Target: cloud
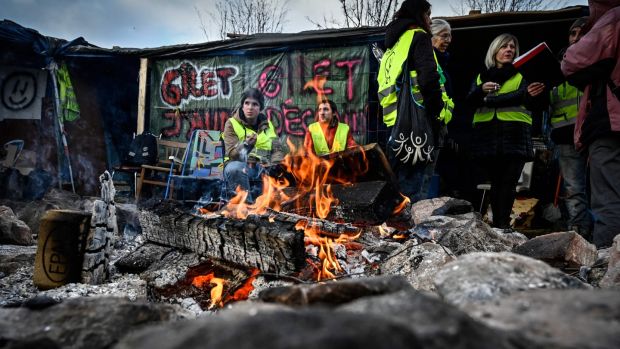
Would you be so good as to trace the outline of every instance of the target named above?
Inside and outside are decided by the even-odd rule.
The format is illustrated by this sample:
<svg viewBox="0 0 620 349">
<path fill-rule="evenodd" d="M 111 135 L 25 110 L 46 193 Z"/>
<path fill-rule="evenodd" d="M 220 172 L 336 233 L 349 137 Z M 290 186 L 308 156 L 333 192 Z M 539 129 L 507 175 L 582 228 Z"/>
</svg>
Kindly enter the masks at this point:
<svg viewBox="0 0 620 349">
<path fill-rule="evenodd" d="M 143 48 L 188 43 L 206 42 L 194 5 L 199 8 L 207 25 L 214 22 L 208 14 L 216 6 L 217 0 L 61 0 L 0 0 L 0 6 L 4 18 L 12 20 L 23 26 L 35 29 L 44 35 L 57 37 L 69 40 L 82 36 L 89 42 L 102 47 L 110 47 L 114 46 Z M 283 27 L 285 32 L 296 32 L 315 29 L 306 16 L 322 24 L 324 17 L 338 19 L 342 17 L 339 0 L 290 0 L 288 5 L 289 11 Z M 454 14 L 447 1 L 433 0 L 433 16 L 448 16 Z M 209 40 L 218 40 L 216 29 L 212 25 L 209 35 Z M 571 0 L 569 4 L 586 4 L 586 0 Z"/>
</svg>

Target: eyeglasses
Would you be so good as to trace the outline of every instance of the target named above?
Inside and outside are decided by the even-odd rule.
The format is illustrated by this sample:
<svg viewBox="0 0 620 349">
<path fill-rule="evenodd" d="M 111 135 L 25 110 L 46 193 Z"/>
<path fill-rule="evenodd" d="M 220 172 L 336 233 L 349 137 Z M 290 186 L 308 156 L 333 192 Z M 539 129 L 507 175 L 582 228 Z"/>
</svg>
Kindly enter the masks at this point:
<svg viewBox="0 0 620 349">
<path fill-rule="evenodd" d="M 439 38 L 443 40 L 450 40 L 452 37 L 453 36 L 449 33 L 445 33 L 437 36 L 439 37 Z"/>
</svg>

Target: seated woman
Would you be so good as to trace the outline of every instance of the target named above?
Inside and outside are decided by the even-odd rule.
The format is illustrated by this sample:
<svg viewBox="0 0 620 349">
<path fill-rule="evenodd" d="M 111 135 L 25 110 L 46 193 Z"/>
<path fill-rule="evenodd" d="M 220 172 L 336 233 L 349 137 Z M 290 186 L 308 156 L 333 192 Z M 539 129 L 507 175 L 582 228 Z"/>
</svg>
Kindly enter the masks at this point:
<svg viewBox="0 0 620 349">
<path fill-rule="evenodd" d="M 263 173 L 264 167 L 281 161 L 284 156 L 279 138 L 273 125 L 262 112 L 264 105 L 264 97 L 258 89 L 250 88 L 243 93 L 240 108 L 225 123 L 223 134 L 225 153 L 224 177 L 227 192 L 222 195 L 228 197 L 234 196 L 237 188 L 250 192 L 247 200 L 251 202 L 262 192 L 262 184 L 255 183 L 260 180 Z"/>
<path fill-rule="evenodd" d="M 315 115 L 318 121 L 309 125 L 304 141 L 304 146 L 306 150 L 320 156 L 336 152 L 342 151 L 348 148 L 354 147 L 357 145 L 352 136 L 348 124 L 340 123 L 336 115 L 337 109 L 335 102 L 328 100 L 323 100 L 317 106 Z"/>
<path fill-rule="evenodd" d="M 539 98 L 543 96 L 544 86 L 541 82 L 528 85 L 511 63 L 519 53 L 518 39 L 510 34 L 501 34 L 493 40 L 488 49 L 484 63 L 487 69 L 481 72 L 476 79 L 466 99 L 469 107 L 475 110 L 472 134 L 472 155 L 490 178 L 491 182 L 490 200 L 493 213 L 493 227 L 505 229 L 510 228 L 510 216 L 516 194 L 516 186 L 525 163 L 533 158 L 532 129 L 532 118 L 530 110 L 545 101 Z"/>
</svg>

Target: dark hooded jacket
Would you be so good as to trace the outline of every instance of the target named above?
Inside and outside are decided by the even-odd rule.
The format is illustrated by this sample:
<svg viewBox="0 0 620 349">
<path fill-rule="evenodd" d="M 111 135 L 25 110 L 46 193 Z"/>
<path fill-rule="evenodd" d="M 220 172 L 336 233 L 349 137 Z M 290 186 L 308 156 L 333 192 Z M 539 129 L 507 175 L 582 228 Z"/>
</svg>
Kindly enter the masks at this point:
<svg viewBox="0 0 620 349">
<path fill-rule="evenodd" d="M 407 71 L 415 70 L 418 75 L 418 82 L 424 101 L 426 111 L 431 120 L 436 120 L 440 112 L 443 107 L 442 94 L 439 82 L 440 78 L 435 60 L 433 54 L 433 49 L 431 41 L 431 35 L 427 33 L 417 33 L 413 38 L 409 51 Z M 386 48 L 390 48 L 394 46 L 402 34 L 409 29 L 417 27 L 413 19 L 400 18 L 394 20 L 388 25 L 385 37 L 385 44 Z"/>
</svg>

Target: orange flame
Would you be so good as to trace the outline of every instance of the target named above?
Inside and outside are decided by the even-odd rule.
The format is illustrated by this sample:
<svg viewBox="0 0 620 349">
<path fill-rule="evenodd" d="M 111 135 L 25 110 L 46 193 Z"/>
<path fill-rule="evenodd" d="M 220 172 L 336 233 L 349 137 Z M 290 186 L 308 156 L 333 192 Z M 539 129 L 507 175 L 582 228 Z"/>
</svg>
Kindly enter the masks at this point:
<svg viewBox="0 0 620 349">
<path fill-rule="evenodd" d="M 215 277 L 213 272 L 206 275 L 200 275 L 193 278 L 192 285 L 198 288 L 204 288 L 206 284 L 214 285 L 210 291 L 210 296 L 211 302 L 209 308 L 210 309 L 217 307 L 221 308 L 225 304 L 231 301 L 236 301 L 248 299 L 249 294 L 254 288 L 252 284 L 259 272 L 259 269 L 253 269 L 250 276 L 246 280 L 243 285 L 236 290 L 232 296 L 227 296 L 223 300 L 223 294 L 224 286 L 228 284 L 228 280 Z"/>
<path fill-rule="evenodd" d="M 210 273 L 206 275 L 195 276 L 192 282 L 192 285 L 199 288 L 203 288 L 205 284 L 209 283 L 215 285 L 210 291 L 210 295 L 211 303 L 209 308 L 219 307 L 223 307 L 222 296 L 224 284 L 228 281 L 224 279 L 214 277 L 214 273 Z"/>
<path fill-rule="evenodd" d="M 403 199 L 399 205 L 393 210 L 392 215 L 396 215 L 400 213 L 403 209 L 405 209 L 410 202 L 410 201 L 409 197 L 406 196 L 401 193 L 400 194 Z"/>
<path fill-rule="evenodd" d="M 336 178 L 330 177 L 330 171 L 336 160 L 334 159 L 318 157 L 313 152 L 306 152 L 303 148 L 298 150 L 289 140 L 288 145 L 291 150 L 286 156 L 282 163 L 286 172 L 290 173 L 295 179 L 295 192 L 294 196 L 287 195 L 284 189 L 291 185 L 286 179 L 263 176 L 263 191 L 253 204 L 246 204 L 248 193 L 238 188 L 235 196 L 222 211 L 223 215 L 231 218 L 244 219 L 250 214 L 264 214 L 269 210 L 280 211 L 283 205 L 293 205 L 297 209 L 310 209 L 308 216 L 314 218 L 326 219 L 332 207 L 338 204 L 338 200 L 334 197 L 330 183 L 348 184 L 352 181 L 347 178 Z M 308 220 L 301 220 L 297 222 L 295 229 L 304 230 L 307 244 L 313 244 L 319 247 L 319 257 L 322 261 L 322 267 L 318 274 L 318 279 L 334 278 L 336 273 L 343 271 L 335 255 L 334 246 L 339 243 L 338 240 L 351 241 L 351 237 L 347 236 L 336 239 L 321 237 L 321 233 L 317 227 L 310 226 Z M 367 164 L 363 165 L 359 170 L 367 170 Z M 321 86 L 322 78 L 316 81 Z"/>
</svg>

